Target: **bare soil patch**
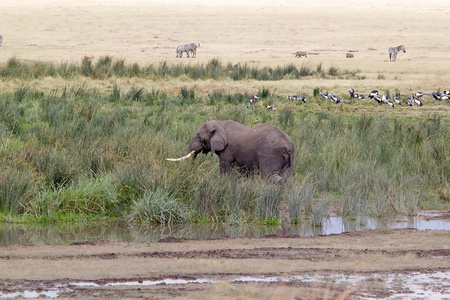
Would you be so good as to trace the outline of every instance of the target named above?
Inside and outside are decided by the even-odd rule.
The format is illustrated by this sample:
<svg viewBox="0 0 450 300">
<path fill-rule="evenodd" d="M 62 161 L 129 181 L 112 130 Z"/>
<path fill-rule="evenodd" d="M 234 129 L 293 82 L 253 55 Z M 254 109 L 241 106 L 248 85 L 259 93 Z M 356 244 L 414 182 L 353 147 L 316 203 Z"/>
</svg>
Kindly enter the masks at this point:
<svg viewBox="0 0 450 300">
<path fill-rule="evenodd" d="M 410 290 L 405 282 L 398 282 L 396 289 L 388 284 L 387 277 L 395 274 L 397 280 L 416 274 L 432 275 L 439 271 L 448 275 L 450 268 L 450 233 L 443 231 L 421 231 L 405 229 L 401 230 L 372 230 L 338 235 L 309 238 L 274 236 L 255 239 L 244 238 L 240 239 L 194 240 L 170 238 L 153 243 L 90 242 L 67 245 L 18 246 L 0 246 L 0 290 L 4 293 L 11 293 L 25 290 L 44 291 L 60 286 L 59 298 L 106 298 L 110 299 L 129 298 L 164 299 L 270 299 L 278 298 L 289 299 L 358 299 L 363 296 L 371 295 L 386 297 Z M 342 282 L 337 280 L 343 276 L 368 277 L 361 282 Z M 434 289 L 450 288 L 438 280 Z M 152 286 L 145 282 L 155 282 Z"/>
</svg>

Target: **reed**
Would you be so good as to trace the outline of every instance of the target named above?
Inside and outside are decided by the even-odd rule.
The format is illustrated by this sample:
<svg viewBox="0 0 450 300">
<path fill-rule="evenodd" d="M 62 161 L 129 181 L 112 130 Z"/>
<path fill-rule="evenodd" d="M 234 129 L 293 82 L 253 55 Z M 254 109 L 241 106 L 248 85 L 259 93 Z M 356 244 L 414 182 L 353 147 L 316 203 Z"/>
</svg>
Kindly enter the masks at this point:
<svg viewBox="0 0 450 300">
<path fill-rule="evenodd" d="M 328 218 L 330 214 L 330 204 L 329 200 L 325 199 L 320 199 L 317 204 L 313 206 L 311 216 L 311 225 L 314 227 L 322 227 L 322 222 L 323 224 L 324 219 Z"/>
<path fill-rule="evenodd" d="M 305 63 L 298 67 L 294 63 L 289 63 L 285 66 L 271 67 L 250 67 L 246 64 L 239 65 L 239 68 L 235 68 L 229 63 L 223 63 L 219 59 L 214 58 L 205 63 L 190 64 L 170 63 L 167 61 L 163 61 L 155 65 L 151 65 L 143 67 L 136 63 L 127 65 L 123 59 L 116 59 L 110 56 L 105 56 L 99 57 L 95 62 L 94 57 L 84 56 L 79 65 L 72 63 L 63 62 L 58 65 L 53 63 L 35 62 L 25 62 L 15 58 L 9 59 L 5 65 L 0 67 L 0 76 L 8 78 L 34 79 L 46 77 L 53 77 L 72 78 L 75 76 L 82 76 L 93 79 L 105 79 L 113 77 L 169 78 L 168 77 L 176 78 L 184 76 L 193 80 L 207 79 L 220 80 L 226 78 L 230 78 L 234 80 L 246 80 L 251 79 L 276 81 L 286 79 L 299 79 L 303 77 L 312 76 L 316 75 L 321 76 L 325 75 L 321 63 L 314 68 L 310 63 Z M 327 75 L 335 77 L 351 74 L 354 76 L 360 72 L 360 70 L 350 70 L 340 71 L 338 67 L 331 66 L 328 70 Z"/>
<path fill-rule="evenodd" d="M 285 198 L 289 204 L 289 213 L 291 222 L 298 223 L 303 222 L 312 212 L 316 194 L 315 185 L 307 177 L 299 184 L 295 184 L 291 187 L 285 191 Z"/>
<path fill-rule="evenodd" d="M 339 207 L 342 215 L 353 218 L 397 213 L 414 215 L 423 208 L 450 208 L 448 188 L 450 169 L 450 124 L 446 117 L 411 110 L 411 114 L 403 115 L 368 102 L 354 101 L 338 106 L 318 97 L 319 88 L 304 93 L 309 100 L 306 105 L 294 103 L 269 88 L 258 89 L 260 99 L 248 110 L 246 106 L 252 94 L 246 90 L 215 90 L 205 96 L 197 92 L 197 87 L 182 86 L 171 95 L 157 85 L 152 89 L 141 87 L 138 81 L 121 86 L 119 76 L 137 76 L 143 79 L 156 78 L 164 82 L 165 77 L 188 76 L 224 81 L 255 79 L 277 80 L 301 76 L 301 70 L 294 63 L 283 67 L 253 67 L 243 64 L 236 68 L 217 59 L 193 65 L 172 64 L 165 62 L 148 67 L 127 64 L 111 57 L 104 57 L 96 61 L 86 56 L 80 66 L 64 63 L 53 67 L 12 59 L 0 68 L 0 73 L 6 81 L 25 75 L 11 92 L 0 91 L 0 209 L 3 214 L 26 215 L 49 220 L 67 220 L 88 218 L 127 217 L 134 211 L 133 220 L 145 222 L 184 222 L 279 223 L 280 203 L 288 203 L 292 222 L 311 220 L 317 225 L 327 212 L 326 204 Z M 217 156 L 198 156 L 196 161 L 169 163 L 164 158 L 184 156 L 188 143 L 198 126 L 209 119 L 233 119 L 249 126 L 267 122 L 282 128 L 293 139 L 296 149 L 292 182 L 285 186 L 273 186 L 256 175 L 245 176 L 236 172 L 222 177 L 219 173 Z M 80 80 L 41 90 L 29 87 L 27 80 L 45 73 L 49 76 L 82 76 Z M 114 77 L 106 91 L 90 87 L 93 80 Z M 317 68 L 307 65 L 312 77 L 325 71 L 321 63 Z M 447 108 L 448 102 L 434 102 L 426 104 Z M 277 111 L 267 110 L 267 104 L 276 103 Z M 151 216 L 157 205 L 162 211 Z M 164 207 L 166 199 L 173 205 Z M 335 70 L 342 75 L 349 71 Z M 381 113 L 369 112 L 379 108 Z"/>
<path fill-rule="evenodd" d="M 80 178 L 79 181 L 68 186 L 42 190 L 34 199 L 28 202 L 25 208 L 26 213 L 33 217 L 48 221 L 74 221 L 96 217 L 114 217 L 119 215 L 118 204 L 118 197 L 114 187 L 114 184 L 110 175 L 93 179 L 87 178 Z"/>
<path fill-rule="evenodd" d="M 128 215 L 128 219 L 130 222 L 149 223 L 157 223 L 161 224 L 172 223 L 184 223 L 190 219 L 191 213 L 190 208 L 180 201 L 169 191 L 165 189 L 158 188 L 154 191 L 148 191 L 143 194 L 141 198 L 133 203 L 130 214 Z"/>
<path fill-rule="evenodd" d="M 0 208 L 3 212 L 7 212 L 13 214 L 22 214 L 25 210 L 26 204 L 33 199 L 33 195 L 36 191 L 35 179 L 31 173 L 27 171 L 18 171 L 11 168 L 2 168 L 1 171 L 2 175 L 0 179 Z"/>
</svg>

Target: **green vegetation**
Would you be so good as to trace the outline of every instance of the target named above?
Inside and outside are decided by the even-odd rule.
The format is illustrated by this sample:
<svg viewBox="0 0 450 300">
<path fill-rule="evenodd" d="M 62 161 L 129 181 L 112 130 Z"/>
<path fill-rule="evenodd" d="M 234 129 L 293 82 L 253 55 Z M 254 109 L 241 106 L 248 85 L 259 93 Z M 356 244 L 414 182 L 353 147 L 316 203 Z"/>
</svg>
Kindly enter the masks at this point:
<svg viewBox="0 0 450 300">
<path fill-rule="evenodd" d="M 95 63 L 91 57 L 84 57 L 80 65 L 64 62 L 57 65 L 53 63 L 37 62 L 24 62 L 14 58 L 9 59 L 5 66 L 0 66 L 0 77 L 5 78 L 35 79 L 46 77 L 59 77 L 69 79 L 78 76 L 82 76 L 93 79 L 100 79 L 128 77 L 136 77 L 156 79 L 157 78 L 177 78 L 183 76 L 194 80 L 207 79 L 211 79 L 218 80 L 228 78 L 235 80 L 244 80 L 248 79 L 259 80 L 299 79 L 303 77 L 312 76 L 316 76 L 324 78 L 328 75 L 336 78 L 347 77 L 352 77 L 356 78 L 356 74 L 361 71 L 340 70 L 336 67 L 332 66 L 325 72 L 322 67 L 321 63 L 314 69 L 309 63 L 305 63 L 298 67 L 292 64 L 286 66 L 268 67 L 253 67 L 246 64 L 241 64 L 238 68 L 234 68 L 231 63 L 223 64 L 219 59 L 212 59 L 206 63 L 200 63 L 188 65 L 182 63 L 170 64 L 166 61 L 143 67 L 136 64 L 129 65 L 125 64 L 125 60 L 115 60 L 109 56 L 99 58 Z"/>
<path fill-rule="evenodd" d="M 281 202 L 289 203 L 291 220 L 295 222 L 310 222 L 317 226 L 322 218 L 328 215 L 330 206 L 339 207 L 342 215 L 352 217 L 398 213 L 414 215 L 421 209 L 450 209 L 450 124 L 436 115 L 394 116 L 387 107 L 379 108 L 382 112 L 369 115 L 355 113 L 356 109 L 365 106 L 380 107 L 373 103 L 347 99 L 347 104 L 337 105 L 320 99 L 316 89 L 306 92 L 308 103 L 289 102 L 284 95 L 276 95 L 267 89 L 258 90 L 261 99 L 248 110 L 246 105 L 251 96 L 234 91 L 229 93 L 216 92 L 199 97 L 193 89 L 182 87 L 178 95 L 169 95 L 156 89 L 149 91 L 136 85 L 125 91 L 116 84 L 109 93 L 87 88 L 86 83 L 77 83 L 72 86 L 56 87 L 50 92 L 38 91 L 20 83 L 12 93 L 0 93 L 0 220 L 11 220 L 51 222 L 123 217 L 135 222 L 181 222 L 278 223 Z M 188 143 L 198 127 L 208 119 L 232 119 L 250 126 L 265 122 L 278 126 L 290 135 L 296 146 L 293 181 L 283 186 L 272 185 L 256 176 L 246 177 L 234 172 L 227 176 L 220 176 L 217 157 L 199 155 L 196 161 L 168 162 L 165 158 L 185 156 Z M 67 64 L 27 63 L 11 58 L 5 66 L 0 66 L 0 79 L 19 78 L 29 80 L 37 77 L 52 76 L 56 77 L 87 76 L 86 80 L 134 76 L 145 78 L 187 75 L 194 79 L 231 77 L 234 81 L 246 78 L 273 80 L 288 77 L 294 79 L 304 76 L 325 76 L 323 68 L 305 65 L 298 69 L 293 65 L 276 68 L 251 68 L 244 65 L 237 70 L 216 60 L 195 66 L 169 65 L 165 63 L 145 68 L 104 57 L 96 63 L 86 57 L 80 65 Z M 333 66 L 326 72 L 328 76 L 338 76 L 341 71 Z M 266 109 L 268 103 L 277 103 L 278 111 L 270 111 Z"/>
</svg>

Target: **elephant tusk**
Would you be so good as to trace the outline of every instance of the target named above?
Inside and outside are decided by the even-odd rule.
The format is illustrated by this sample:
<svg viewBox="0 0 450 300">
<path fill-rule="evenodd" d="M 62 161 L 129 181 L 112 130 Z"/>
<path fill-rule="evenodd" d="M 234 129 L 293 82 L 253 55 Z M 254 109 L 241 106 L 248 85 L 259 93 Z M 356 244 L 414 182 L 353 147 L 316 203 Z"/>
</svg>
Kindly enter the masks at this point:
<svg viewBox="0 0 450 300">
<path fill-rule="evenodd" d="M 190 153 L 183 157 L 179 158 L 168 158 L 165 160 L 172 161 L 181 161 L 189 158 L 194 155 L 196 151 L 194 150 L 193 149 Z"/>
</svg>

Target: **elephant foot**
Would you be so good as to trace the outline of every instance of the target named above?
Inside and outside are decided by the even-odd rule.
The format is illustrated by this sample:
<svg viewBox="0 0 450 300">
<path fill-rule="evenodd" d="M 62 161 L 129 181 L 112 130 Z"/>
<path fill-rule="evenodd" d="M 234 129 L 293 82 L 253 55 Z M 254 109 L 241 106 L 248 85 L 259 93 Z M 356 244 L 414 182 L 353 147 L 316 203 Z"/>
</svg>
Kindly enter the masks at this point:
<svg viewBox="0 0 450 300">
<path fill-rule="evenodd" d="M 278 174 L 271 174 L 273 175 L 269 176 L 269 180 L 276 184 L 278 184 L 282 182 L 283 180 L 283 178 Z"/>
</svg>

